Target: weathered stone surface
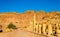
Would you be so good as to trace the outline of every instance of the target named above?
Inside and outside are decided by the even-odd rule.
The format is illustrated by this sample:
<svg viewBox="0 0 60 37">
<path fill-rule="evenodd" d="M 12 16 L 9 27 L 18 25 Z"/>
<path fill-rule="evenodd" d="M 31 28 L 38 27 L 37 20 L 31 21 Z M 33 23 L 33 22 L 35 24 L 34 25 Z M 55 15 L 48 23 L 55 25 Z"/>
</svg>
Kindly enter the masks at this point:
<svg viewBox="0 0 60 37">
<path fill-rule="evenodd" d="M 1 13 L 0 16 L 0 25 L 4 26 L 2 27 L 4 31 L 9 24 L 10 23 L 12 22 L 13 24 L 20 28 L 21 28 L 25 29 L 29 31 L 36 32 L 34 31 L 38 32 L 38 27 L 40 24 L 44 26 L 42 27 L 45 28 L 44 24 L 45 25 L 47 26 L 47 24 L 50 28 L 51 26 L 49 25 L 59 24 L 60 26 L 60 12 L 51 12 L 47 13 L 44 11 L 37 12 L 35 11 L 27 11 L 23 13 L 10 12 L 8 13 Z M 49 35 L 51 33 L 50 31 Z M 43 30 L 45 30 L 44 28 Z M 58 31 L 60 30 L 56 30 Z M 34 27 L 33 28 L 33 26 L 34 26 Z M 57 27 L 58 27 L 58 26 L 57 25 Z M 50 29 L 49 28 L 49 30 L 50 30 Z M 57 33 L 58 33 L 59 32 L 57 32 Z"/>
</svg>

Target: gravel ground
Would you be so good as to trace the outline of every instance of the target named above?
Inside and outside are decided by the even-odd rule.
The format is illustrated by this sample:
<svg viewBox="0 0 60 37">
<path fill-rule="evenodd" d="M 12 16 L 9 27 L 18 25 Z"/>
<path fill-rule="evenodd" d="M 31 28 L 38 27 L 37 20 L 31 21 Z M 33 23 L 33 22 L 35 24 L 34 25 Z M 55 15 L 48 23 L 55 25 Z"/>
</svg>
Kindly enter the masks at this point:
<svg viewBox="0 0 60 37">
<path fill-rule="evenodd" d="M 41 35 L 31 32 L 19 29 L 19 30 L 14 31 L 10 32 L 8 32 L 0 33 L 0 37 L 56 37 L 56 36 L 49 36 Z M 60 37 L 58 35 L 57 37 Z"/>
<path fill-rule="evenodd" d="M 18 30 L 10 32 L 0 33 L 0 37 L 44 37 L 44 36 L 36 34 L 29 32 L 22 30 Z"/>
</svg>

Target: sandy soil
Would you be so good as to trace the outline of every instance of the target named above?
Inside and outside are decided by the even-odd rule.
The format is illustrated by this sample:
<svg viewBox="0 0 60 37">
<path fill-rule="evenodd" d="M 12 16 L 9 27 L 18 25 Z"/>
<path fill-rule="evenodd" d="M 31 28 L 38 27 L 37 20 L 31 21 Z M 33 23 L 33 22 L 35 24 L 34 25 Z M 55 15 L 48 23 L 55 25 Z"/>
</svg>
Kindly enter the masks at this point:
<svg viewBox="0 0 60 37">
<path fill-rule="evenodd" d="M 0 37 L 43 37 L 43 36 L 36 34 L 29 32 L 22 30 L 19 30 L 10 32 L 0 33 Z"/>
</svg>

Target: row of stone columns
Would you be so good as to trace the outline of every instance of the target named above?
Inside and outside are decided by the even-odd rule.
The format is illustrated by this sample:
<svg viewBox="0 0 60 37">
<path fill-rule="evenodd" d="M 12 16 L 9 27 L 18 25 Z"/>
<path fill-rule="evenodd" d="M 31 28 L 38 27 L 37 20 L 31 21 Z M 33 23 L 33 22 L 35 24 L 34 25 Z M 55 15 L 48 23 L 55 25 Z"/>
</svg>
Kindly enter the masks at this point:
<svg viewBox="0 0 60 37">
<path fill-rule="evenodd" d="M 52 35 L 55 36 L 58 32 L 58 24 L 52 25 L 54 24 L 45 25 L 47 24 L 38 24 L 34 25 L 34 32 L 40 34 L 48 35 L 48 36 Z"/>
<path fill-rule="evenodd" d="M 50 36 L 51 35 L 57 34 L 59 29 L 58 28 L 58 24 L 50 24 L 52 23 L 46 24 L 38 24 L 36 20 L 36 14 L 34 14 L 34 22 L 33 27 L 33 31 L 36 33 L 42 34 Z"/>
</svg>

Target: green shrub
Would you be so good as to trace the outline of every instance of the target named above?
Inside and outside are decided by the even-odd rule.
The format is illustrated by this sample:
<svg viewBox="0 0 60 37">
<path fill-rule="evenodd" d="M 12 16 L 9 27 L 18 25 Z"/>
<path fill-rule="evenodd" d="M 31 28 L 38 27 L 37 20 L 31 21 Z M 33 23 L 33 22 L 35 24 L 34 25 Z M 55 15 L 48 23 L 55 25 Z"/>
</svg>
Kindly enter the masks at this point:
<svg viewBox="0 0 60 37">
<path fill-rule="evenodd" d="M 12 29 L 16 29 L 16 26 L 12 23 L 10 23 L 7 28 Z"/>
</svg>

